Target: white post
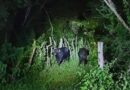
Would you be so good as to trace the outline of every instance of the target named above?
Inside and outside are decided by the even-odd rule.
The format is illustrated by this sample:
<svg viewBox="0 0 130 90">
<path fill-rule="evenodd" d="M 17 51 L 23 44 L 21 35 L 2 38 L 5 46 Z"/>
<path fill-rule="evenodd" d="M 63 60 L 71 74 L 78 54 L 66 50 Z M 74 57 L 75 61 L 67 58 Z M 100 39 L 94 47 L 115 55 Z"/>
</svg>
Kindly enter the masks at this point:
<svg viewBox="0 0 130 90">
<path fill-rule="evenodd" d="M 104 65 L 104 61 L 103 50 L 103 42 L 98 42 L 98 63 L 101 69 L 103 69 Z"/>
<path fill-rule="evenodd" d="M 61 38 L 60 37 L 59 48 L 61 48 L 63 44 L 63 39 Z"/>
</svg>

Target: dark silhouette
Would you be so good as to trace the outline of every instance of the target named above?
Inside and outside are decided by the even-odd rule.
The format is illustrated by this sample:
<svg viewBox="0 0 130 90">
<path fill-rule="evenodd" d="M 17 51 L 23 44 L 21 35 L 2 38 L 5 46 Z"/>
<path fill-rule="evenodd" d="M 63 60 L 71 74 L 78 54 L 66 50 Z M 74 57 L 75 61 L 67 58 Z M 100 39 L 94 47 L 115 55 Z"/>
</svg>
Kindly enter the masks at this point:
<svg viewBox="0 0 130 90">
<path fill-rule="evenodd" d="M 58 64 L 60 65 L 63 61 L 64 60 L 70 57 L 70 50 L 66 47 L 62 47 L 60 48 L 54 49 L 54 54 L 56 58 Z"/>
<path fill-rule="evenodd" d="M 89 50 L 85 48 L 80 48 L 78 53 L 79 59 L 79 64 L 83 63 L 86 64 L 87 62 L 87 57 L 89 54 Z"/>
</svg>

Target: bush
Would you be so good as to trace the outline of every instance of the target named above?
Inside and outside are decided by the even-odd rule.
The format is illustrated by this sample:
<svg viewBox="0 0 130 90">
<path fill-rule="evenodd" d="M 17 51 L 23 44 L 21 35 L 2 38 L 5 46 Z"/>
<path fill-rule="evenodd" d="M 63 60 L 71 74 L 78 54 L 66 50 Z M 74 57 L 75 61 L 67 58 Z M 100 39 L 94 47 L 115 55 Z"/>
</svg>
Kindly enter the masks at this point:
<svg viewBox="0 0 130 90">
<path fill-rule="evenodd" d="M 102 70 L 97 66 L 95 67 L 89 70 L 91 71 L 87 72 L 86 73 L 81 82 L 82 82 L 81 86 L 81 90 L 111 90 L 113 86 L 114 82 L 112 78 L 112 74 L 109 74 L 109 70 L 108 67 L 104 68 L 104 70 Z"/>
</svg>

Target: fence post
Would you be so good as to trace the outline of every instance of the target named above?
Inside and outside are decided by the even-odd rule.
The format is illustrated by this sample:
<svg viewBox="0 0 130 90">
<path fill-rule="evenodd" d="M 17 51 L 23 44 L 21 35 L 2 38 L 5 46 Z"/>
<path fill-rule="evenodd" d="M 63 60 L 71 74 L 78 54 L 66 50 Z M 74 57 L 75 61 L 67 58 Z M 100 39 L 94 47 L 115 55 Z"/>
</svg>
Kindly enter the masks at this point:
<svg viewBox="0 0 130 90">
<path fill-rule="evenodd" d="M 103 50 L 103 42 L 98 42 L 98 63 L 101 69 L 103 69 L 104 65 L 104 61 Z"/>
<path fill-rule="evenodd" d="M 60 49 L 63 45 L 63 40 L 64 39 L 60 38 L 59 47 Z"/>
</svg>

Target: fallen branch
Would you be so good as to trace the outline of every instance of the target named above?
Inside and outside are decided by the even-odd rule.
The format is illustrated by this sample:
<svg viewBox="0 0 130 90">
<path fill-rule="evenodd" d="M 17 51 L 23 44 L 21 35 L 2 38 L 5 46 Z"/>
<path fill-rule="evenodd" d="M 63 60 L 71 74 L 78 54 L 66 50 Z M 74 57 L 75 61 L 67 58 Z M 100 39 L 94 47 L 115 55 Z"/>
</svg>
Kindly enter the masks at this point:
<svg viewBox="0 0 130 90">
<path fill-rule="evenodd" d="M 130 28 L 123 19 L 118 13 L 116 10 L 116 8 L 113 2 L 111 1 L 113 0 L 104 0 L 104 1 L 106 4 L 111 10 L 112 12 L 113 10 L 113 12 L 122 24 L 130 33 Z"/>
</svg>

